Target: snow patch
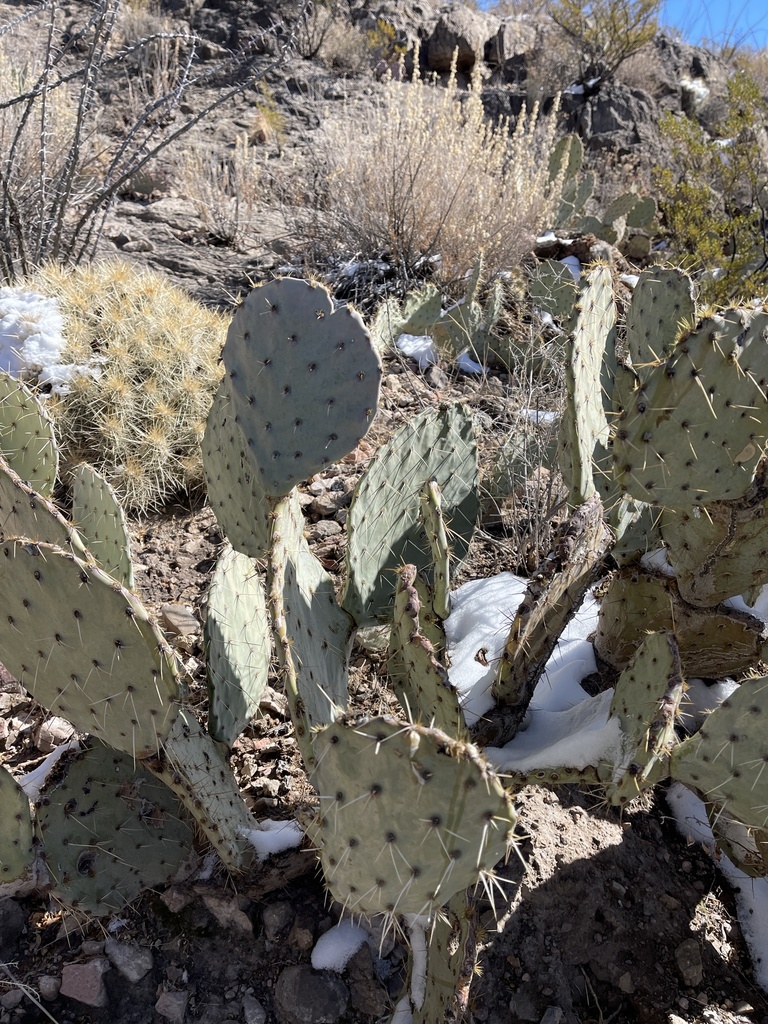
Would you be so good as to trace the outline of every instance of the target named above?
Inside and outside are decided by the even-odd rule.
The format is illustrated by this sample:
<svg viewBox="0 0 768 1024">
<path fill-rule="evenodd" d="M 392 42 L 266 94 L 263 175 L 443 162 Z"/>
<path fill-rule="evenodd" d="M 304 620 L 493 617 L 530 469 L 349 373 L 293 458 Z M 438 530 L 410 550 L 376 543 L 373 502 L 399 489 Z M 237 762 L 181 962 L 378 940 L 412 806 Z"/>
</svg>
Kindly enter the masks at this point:
<svg viewBox="0 0 768 1024">
<path fill-rule="evenodd" d="M 270 855 L 300 846 L 303 839 L 304 833 L 296 821 L 264 819 L 258 823 L 257 828 L 249 830 L 243 829 L 241 833 L 251 844 L 256 849 L 258 860 L 264 860 Z"/>
<path fill-rule="evenodd" d="M 352 957 L 369 938 L 369 934 L 363 927 L 354 924 L 348 920 L 343 920 L 331 928 L 320 937 L 314 946 L 311 956 L 312 967 L 317 970 L 330 970 L 341 974 Z"/>
</svg>

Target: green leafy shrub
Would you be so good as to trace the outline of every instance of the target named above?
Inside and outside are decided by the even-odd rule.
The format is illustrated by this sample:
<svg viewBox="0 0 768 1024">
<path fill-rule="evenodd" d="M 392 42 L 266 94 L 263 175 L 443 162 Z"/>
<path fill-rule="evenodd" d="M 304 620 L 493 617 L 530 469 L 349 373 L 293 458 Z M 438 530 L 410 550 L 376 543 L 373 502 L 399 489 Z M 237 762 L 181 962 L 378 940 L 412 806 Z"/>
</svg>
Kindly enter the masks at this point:
<svg viewBox="0 0 768 1024">
<path fill-rule="evenodd" d="M 712 138 L 698 121 L 666 112 L 659 124 L 671 150 L 671 166 L 655 169 L 655 181 L 669 241 L 682 265 L 698 275 L 703 298 L 720 304 L 741 297 L 751 298 L 768 287 L 768 242 L 766 234 L 768 206 L 768 142 L 761 126 L 768 118 L 768 107 L 753 77 L 739 72 L 728 81 L 725 114 L 720 123 L 720 137 Z"/>
<path fill-rule="evenodd" d="M 657 18 L 661 9 L 661 0 L 573 0 L 553 0 L 548 9 L 550 16 L 571 41 L 577 53 L 582 76 L 598 76 L 609 80 L 624 62 L 653 40 L 658 28 Z"/>
</svg>

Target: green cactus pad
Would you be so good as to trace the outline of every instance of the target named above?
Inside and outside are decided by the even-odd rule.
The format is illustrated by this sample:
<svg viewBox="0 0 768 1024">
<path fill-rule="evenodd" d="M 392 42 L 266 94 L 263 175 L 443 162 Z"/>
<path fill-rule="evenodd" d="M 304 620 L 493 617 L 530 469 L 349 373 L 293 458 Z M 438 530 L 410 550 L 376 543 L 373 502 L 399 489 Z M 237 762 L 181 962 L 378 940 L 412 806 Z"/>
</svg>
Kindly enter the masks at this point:
<svg viewBox="0 0 768 1024">
<path fill-rule="evenodd" d="M 301 716 L 309 729 L 334 721 L 340 711 L 345 710 L 348 702 L 347 681 L 353 623 L 350 617 L 336 602 L 334 582 L 311 551 L 303 535 L 305 522 L 299 505 L 298 496 L 295 492 L 280 503 L 274 534 L 274 544 L 269 556 L 274 575 L 273 590 L 281 588 L 282 614 L 286 632 L 297 674 L 298 694 L 302 708 Z M 273 598 L 273 610 L 277 601 Z"/>
<path fill-rule="evenodd" d="M 594 646 L 599 657 L 618 670 L 626 668 L 648 632 L 671 631 L 676 635 L 685 677 L 719 678 L 740 673 L 756 666 L 761 658 L 764 624 L 754 616 L 721 605 L 711 609 L 693 608 L 681 599 L 674 578 L 646 573 L 639 569 L 628 567 L 615 574 L 603 589 Z"/>
<path fill-rule="evenodd" d="M 455 737 L 462 736 L 467 732 L 457 690 L 450 682 L 448 674 L 432 641 L 422 630 L 422 596 L 419 592 L 415 565 L 406 565 L 400 569 L 398 590 L 395 597 L 394 618 L 390 647 L 390 672 L 398 698 L 410 720 L 435 727 Z"/>
<path fill-rule="evenodd" d="M 433 586 L 432 607 L 439 618 L 446 619 L 450 613 L 450 547 L 442 505 L 442 496 L 440 488 L 435 480 L 426 483 L 420 493 L 420 509 L 422 526 L 431 551 L 433 560 L 432 577 Z"/>
<path fill-rule="evenodd" d="M 612 344 L 616 315 L 610 269 L 597 264 L 589 273 L 578 303 L 578 309 L 569 346 L 566 367 L 567 395 L 560 440 L 559 455 L 560 468 L 569 491 L 569 500 L 572 506 L 579 506 L 595 494 L 593 474 L 593 454 L 597 446 L 607 447 L 609 437 L 609 427 L 604 406 L 604 371 L 607 350 Z"/>
<path fill-rule="evenodd" d="M 72 517 L 77 530 L 84 539 L 90 553 L 102 569 L 128 589 L 133 589 L 134 584 L 129 535 L 125 516 L 114 491 L 104 477 L 87 464 L 81 464 L 72 472 Z"/>
<path fill-rule="evenodd" d="M 58 469 L 58 453 L 52 419 L 42 404 L 24 384 L 4 371 L 0 371 L 0 452 L 20 479 L 46 498 L 50 497 L 55 486 Z"/>
<path fill-rule="evenodd" d="M 257 826 L 242 797 L 236 781 L 220 747 L 202 728 L 196 718 L 187 710 L 180 710 L 169 732 L 164 739 L 159 753 L 145 760 L 146 767 L 177 795 L 188 812 L 192 815 L 228 870 L 240 872 L 252 862 L 254 851 L 246 835 Z"/>
<path fill-rule="evenodd" d="M 428 572 L 432 556 L 420 525 L 419 494 L 425 482 L 435 478 L 442 491 L 443 511 L 447 522 L 454 560 L 459 562 L 466 556 L 479 509 L 477 449 L 469 407 L 456 404 L 439 411 L 429 410 L 416 416 L 397 431 L 391 440 L 379 450 L 356 487 L 348 516 L 347 578 L 342 604 L 359 626 L 374 625 L 381 619 L 391 618 L 391 606 L 397 581 L 396 570 L 402 564 L 415 564 L 420 571 Z"/>
<path fill-rule="evenodd" d="M 663 632 L 648 634 L 638 649 L 631 663 L 619 676 L 611 706 L 611 716 L 619 719 L 622 738 L 621 753 L 617 762 L 604 772 L 606 793 L 611 804 L 620 806 L 630 802 L 644 789 L 649 788 L 666 775 L 669 756 L 677 740 L 675 726 L 684 692 L 680 656 L 673 634 Z"/>
<path fill-rule="evenodd" d="M 270 544 L 271 514 L 276 500 L 267 497 L 260 480 L 248 461 L 246 439 L 236 422 L 233 410 L 229 381 L 226 377 L 220 384 L 209 412 L 202 444 L 202 459 L 206 478 L 209 503 L 224 534 L 235 549 L 255 559 L 266 557 Z"/>
<path fill-rule="evenodd" d="M 661 531 L 670 560 L 675 567 L 680 594 L 690 604 L 700 607 L 711 607 L 727 599 L 760 587 L 768 582 L 768 536 L 765 517 L 768 505 L 765 501 L 749 502 L 745 500 L 711 503 L 703 509 L 695 507 L 686 512 L 665 508 L 661 514 Z"/>
<path fill-rule="evenodd" d="M 79 555 L 85 555 L 85 548 L 73 529 L 54 504 L 27 485 L 0 455 L 0 538 L 31 537 L 42 542 L 50 543 L 75 550 Z"/>
<path fill-rule="evenodd" d="M 256 713 L 267 682 L 271 653 L 270 630 L 265 590 L 253 559 L 227 546 L 220 554 L 209 586 L 204 633 L 209 700 L 208 731 L 214 739 L 230 747 Z"/>
<path fill-rule="evenodd" d="M 549 157 L 548 169 L 550 180 L 555 180 L 562 172 L 566 180 L 575 178 L 582 168 L 584 157 L 584 146 L 582 141 L 576 134 L 569 134 L 558 140 Z"/>
<path fill-rule="evenodd" d="M 469 992 L 477 964 L 476 936 L 477 932 L 477 914 L 473 900 L 467 891 L 456 894 L 435 921 L 427 927 L 429 934 L 427 953 L 424 997 L 419 1006 L 413 1006 L 413 1024 L 433 1024 L 437 1022 L 465 1020 L 467 1016 Z"/>
<path fill-rule="evenodd" d="M 57 764 L 53 782 L 49 783 L 38 804 L 36 826 L 42 842 L 55 897 L 68 906 L 99 916 L 120 912 L 144 890 L 169 884 L 192 851 L 193 832 L 182 816 L 181 807 L 174 794 L 131 757 L 98 744 Z"/>
<path fill-rule="evenodd" d="M 548 259 L 538 263 L 532 274 L 529 285 L 529 292 L 532 302 L 544 312 L 563 322 L 575 313 L 575 306 L 578 293 L 577 287 L 569 267 L 560 261 Z"/>
<path fill-rule="evenodd" d="M 768 830 L 749 828 L 729 815 L 722 806 L 715 803 L 707 803 L 707 812 L 710 824 L 718 847 L 741 870 L 750 877 L 768 877 Z"/>
<path fill-rule="evenodd" d="M 297 484 L 354 449 L 370 426 L 377 408 L 382 366 L 360 317 L 346 306 L 334 311 L 334 303 L 326 288 L 287 278 L 255 288 L 235 314 L 222 355 L 229 384 L 234 418 L 246 440 L 245 453 L 253 472 L 267 494 L 278 497 L 288 493 Z"/>
<path fill-rule="evenodd" d="M 632 364 L 639 373 L 643 374 L 643 369 L 669 357 L 672 352 L 682 324 L 694 316 L 695 306 L 691 279 L 680 270 L 653 267 L 643 271 L 634 290 L 626 319 L 626 340 Z"/>
<path fill-rule="evenodd" d="M 641 374 L 640 387 L 619 417 L 614 434 L 613 460 L 616 482 L 636 499 L 678 509 L 690 509 L 693 505 L 738 498 L 749 490 L 768 435 L 768 407 L 763 369 L 768 353 L 768 313 L 732 310 L 704 321 L 696 330 L 680 339 L 668 361 Z"/>
<path fill-rule="evenodd" d="M 670 774 L 672 778 L 699 791 L 707 802 L 717 803 L 730 816 L 750 828 L 764 830 L 768 827 L 768 773 L 765 769 L 768 762 L 768 729 L 765 722 L 768 717 L 768 677 L 746 679 L 719 707 L 708 716 L 699 731 L 674 749 L 670 761 Z"/>
<path fill-rule="evenodd" d="M 607 206 L 602 217 L 603 223 L 609 225 L 620 219 L 626 220 L 631 212 L 639 202 L 638 196 L 634 193 L 628 192 L 618 196 Z"/>
<path fill-rule="evenodd" d="M 0 806 L 2 810 L 2 828 L 0 832 L 0 893 L 6 884 L 23 879 L 29 872 L 34 859 L 33 842 L 33 831 L 29 803 L 26 795 L 10 773 L 0 765 Z"/>
<path fill-rule="evenodd" d="M 379 351 L 388 349 L 395 344 L 400 335 L 407 334 L 418 336 L 431 335 L 434 325 L 440 318 L 442 310 L 442 294 L 433 284 L 428 284 L 423 288 L 408 294 L 401 309 L 397 299 L 389 298 L 379 309 L 371 329 L 371 334 Z"/>
<path fill-rule="evenodd" d="M 158 744 L 173 724 L 179 687 L 176 661 L 160 630 L 136 597 L 96 566 L 54 546 L 21 540 L 0 544 L 0 590 L 4 596 L 4 613 L 0 618 L 0 660 L 43 706 L 121 751 L 139 757 L 158 749 Z"/>
<path fill-rule="evenodd" d="M 651 196 L 646 196 L 639 199 L 628 212 L 626 216 L 627 228 L 646 230 L 651 230 L 657 214 L 657 205 L 655 199 Z"/>
<path fill-rule="evenodd" d="M 316 732 L 317 765 L 310 779 L 320 795 L 320 816 L 313 829 L 313 838 L 319 847 L 326 881 L 332 895 L 352 913 L 393 915 L 408 913 L 431 915 L 456 893 L 476 883 L 482 870 L 491 870 L 507 853 L 515 816 L 505 791 L 473 746 L 459 742 L 441 732 L 384 718 L 354 720 L 346 717 Z"/>
</svg>

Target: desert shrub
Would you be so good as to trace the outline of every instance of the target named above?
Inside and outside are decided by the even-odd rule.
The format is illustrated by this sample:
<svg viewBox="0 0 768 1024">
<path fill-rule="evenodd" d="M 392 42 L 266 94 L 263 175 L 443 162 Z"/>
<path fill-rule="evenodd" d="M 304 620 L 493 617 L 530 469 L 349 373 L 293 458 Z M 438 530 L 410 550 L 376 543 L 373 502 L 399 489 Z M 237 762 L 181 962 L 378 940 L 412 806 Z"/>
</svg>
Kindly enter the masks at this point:
<svg viewBox="0 0 768 1024">
<path fill-rule="evenodd" d="M 263 194 L 263 167 L 249 142 L 248 136 L 243 132 L 235 141 L 230 151 L 222 155 L 200 148 L 188 149 L 180 159 L 177 170 L 177 182 L 184 194 L 194 202 L 204 227 L 215 241 L 235 247 L 245 243 L 252 233 L 255 223 L 258 203 Z"/>
<path fill-rule="evenodd" d="M 0 278 L 10 281 L 27 274 L 47 260 L 78 263 L 94 256 L 109 202 L 162 152 L 226 101 L 263 77 L 266 71 L 282 61 L 293 46 L 293 31 L 284 33 L 274 59 L 262 56 L 263 40 L 250 39 L 239 54 L 197 70 L 196 37 L 163 30 L 130 42 L 136 26 L 119 20 L 120 0 L 96 0 L 86 8 L 82 22 L 68 26 L 65 36 L 64 11 L 59 4 L 40 4 L 0 28 Z M 210 102 L 195 114 L 173 121 L 187 88 L 202 81 L 221 83 Z M 114 108 L 101 102 L 103 92 L 125 91 L 130 80 L 129 117 L 100 128 Z M 22 25 L 31 41 L 20 46 L 15 33 Z M 150 12 L 138 11 L 140 26 L 157 17 Z"/>
<path fill-rule="evenodd" d="M 140 513 L 159 506 L 181 493 L 201 487 L 203 479 L 200 446 L 207 413 L 221 374 L 218 361 L 226 332 L 226 319 L 198 304 L 157 272 L 136 269 L 125 263 L 116 261 L 72 269 L 48 265 L 23 282 L 24 287 L 57 299 L 64 319 L 66 343 L 62 360 L 93 370 L 74 377 L 65 393 L 49 398 L 64 459 L 72 464 L 85 459 L 108 478 L 127 507 Z"/>
<path fill-rule="evenodd" d="M 323 209 L 314 243 L 328 254 L 342 251 L 370 256 L 387 253 L 407 278 L 422 259 L 440 254 L 443 280 L 457 280 L 483 252 L 489 274 L 516 263 L 554 208 L 555 192 L 548 175 L 548 157 L 554 142 L 557 110 L 541 118 L 537 107 L 521 113 L 512 131 L 507 123 L 492 125 L 485 118 L 477 79 L 468 91 L 458 90 L 453 75 L 445 88 L 419 79 L 408 83 L 387 79 L 376 106 L 362 116 L 360 111 L 345 110 L 325 124 L 321 156 L 323 171 L 315 169 L 315 177 L 328 183 L 320 199 Z"/>
<path fill-rule="evenodd" d="M 624 62 L 653 40 L 658 28 L 657 19 L 662 6 L 662 0 L 551 0 L 547 9 L 552 19 L 568 37 L 577 53 L 583 76 L 598 76 L 608 80 Z"/>
<path fill-rule="evenodd" d="M 719 303 L 764 294 L 768 284 L 768 140 L 764 126 L 768 118 L 768 105 L 761 97 L 758 85 L 750 76 L 736 73 L 728 81 L 725 115 L 719 125 L 722 137 L 712 138 L 696 120 L 666 113 L 659 122 L 671 152 L 670 166 L 656 169 L 655 179 L 668 239 L 682 265 L 698 274 L 703 298 Z"/>
</svg>

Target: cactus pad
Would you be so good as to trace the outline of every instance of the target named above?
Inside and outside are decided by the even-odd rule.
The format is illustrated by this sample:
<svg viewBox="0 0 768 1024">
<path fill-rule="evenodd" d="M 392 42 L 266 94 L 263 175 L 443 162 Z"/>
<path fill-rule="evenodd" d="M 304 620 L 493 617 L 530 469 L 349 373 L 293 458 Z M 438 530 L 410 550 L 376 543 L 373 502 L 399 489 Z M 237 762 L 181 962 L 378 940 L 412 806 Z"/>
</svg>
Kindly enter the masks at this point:
<svg viewBox="0 0 768 1024">
<path fill-rule="evenodd" d="M 389 442 L 379 450 L 356 487 L 348 517 L 347 580 L 342 604 L 359 626 L 376 624 L 380 619 L 389 617 L 396 584 L 396 570 L 402 563 L 415 564 L 420 571 L 428 571 L 432 558 L 420 524 L 419 494 L 424 484 L 433 478 L 441 488 L 443 512 L 447 522 L 453 557 L 460 562 L 466 555 L 479 508 L 477 451 L 470 410 L 465 405 L 456 404 L 439 411 L 427 410 L 401 427 Z"/>
<path fill-rule="evenodd" d="M 313 837 L 319 847 L 327 885 L 334 897 L 353 913 L 394 915 L 408 913 L 431 915 L 456 893 L 476 883 L 482 870 L 491 870 L 507 853 L 515 816 L 505 791 L 473 746 L 454 740 L 442 732 L 385 718 L 355 720 L 344 718 L 316 732 L 317 765 L 311 779 L 320 795 L 320 817 L 313 829 Z"/>
<path fill-rule="evenodd" d="M 255 477 L 268 495 L 278 497 L 288 493 L 296 484 L 353 450 L 369 428 L 377 407 L 381 374 L 381 363 L 360 317 L 346 306 L 336 310 L 327 288 L 285 278 L 254 289 L 234 316 L 222 354 L 235 419 L 246 441 L 245 453 Z"/>
<path fill-rule="evenodd" d="M 0 893 L 6 884 L 23 878 L 29 870 L 34 859 L 33 846 L 33 833 L 29 802 L 26 795 L 10 773 L 0 765 L 0 804 L 3 824 L 0 833 Z"/>
<path fill-rule="evenodd" d="M 466 729 L 457 690 L 450 682 L 446 668 L 441 663 L 433 642 L 421 629 L 422 595 L 418 592 L 416 566 L 406 565 L 399 570 L 399 586 L 395 597 L 394 616 L 390 650 L 390 671 L 399 701 L 410 719 L 433 726 L 455 737 L 463 735 Z"/>
<path fill-rule="evenodd" d="M 275 500 L 267 497 L 257 473 L 248 462 L 246 439 L 236 422 L 233 410 L 229 381 L 225 378 L 219 386 L 209 412 L 202 444 L 202 459 L 206 478 L 209 503 L 224 534 L 235 549 L 253 558 L 264 558 L 270 545 L 270 516 Z"/>
<path fill-rule="evenodd" d="M 21 479 L 0 455 L 0 538 L 30 537 L 36 540 L 74 549 L 78 554 L 85 555 L 84 546 L 72 528 L 52 502 L 38 493 Z"/>
<path fill-rule="evenodd" d="M 675 726 L 684 692 L 679 652 L 673 634 L 663 632 L 648 634 L 637 651 L 632 662 L 619 676 L 611 706 L 611 716 L 619 718 L 622 739 L 619 759 L 606 773 L 606 792 L 610 802 L 616 805 L 624 805 L 665 776 L 670 752 L 677 741 Z"/>
<path fill-rule="evenodd" d="M 764 830 L 768 825 L 768 773 L 765 769 L 768 758 L 768 730 L 764 724 L 768 713 L 768 677 L 746 679 L 720 706 L 707 717 L 701 729 L 674 750 L 669 764 L 672 778 L 699 791 L 705 800 L 723 807 L 727 814 L 750 828 Z"/>
<path fill-rule="evenodd" d="M 719 678 L 740 673 L 757 665 L 761 658 L 764 624 L 752 615 L 720 605 L 712 609 L 696 609 L 681 599 L 674 579 L 666 576 L 647 574 L 635 568 L 627 568 L 614 575 L 603 588 L 594 645 L 598 656 L 616 669 L 622 670 L 629 664 L 648 631 L 674 631 L 680 652 L 684 674 L 689 677 Z"/>
<path fill-rule="evenodd" d="M 680 595 L 690 604 L 701 607 L 711 607 L 727 599 L 760 587 L 768 581 L 768 536 L 766 532 L 766 501 L 751 502 L 744 500 L 712 503 L 701 509 L 694 507 L 688 511 L 664 509 L 661 514 L 661 531 L 671 561 L 675 568 Z"/>
<path fill-rule="evenodd" d="M 768 435 L 768 400 L 763 369 L 768 353 L 768 313 L 732 310 L 702 322 L 696 330 L 681 338 L 667 362 L 640 373 L 640 385 L 619 417 L 614 434 L 613 460 L 616 482 L 637 500 L 687 510 L 693 505 L 738 498 L 749 490 Z"/>
<path fill-rule="evenodd" d="M 269 557 L 273 573 L 270 599 L 274 618 L 283 623 L 296 675 L 301 718 L 308 729 L 332 722 L 347 705 L 347 669 L 353 626 L 350 616 L 337 605 L 333 581 L 312 553 L 303 535 L 304 521 L 296 492 L 280 503 L 275 524 L 274 543 Z"/>
<path fill-rule="evenodd" d="M 54 896 L 65 904 L 101 916 L 120 911 L 146 889 L 169 884 L 192 849 L 193 833 L 182 817 L 181 806 L 172 792 L 130 757 L 99 744 L 57 765 L 54 780 L 47 786 L 37 807 L 37 829 L 42 839 L 48 871 L 52 879 Z"/>
<path fill-rule="evenodd" d="M 72 472 L 72 517 L 77 530 L 84 539 L 90 553 L 102 569 L 128 589 L 132 589 L 134 585 L 129 536 L 125 516 L 114 491 L 104 477 L 87 464 L 81 464 Z"/>
<path fill-rule="evenodd" d="M 220 555 L 208 591 L 207 612 L 204 630 L 209 701 L 208 729 L 213 739 L 230 747 L 256 713 L 267 682 L 271 654 L 270 631 L 265 590 L 253 559 L 227 546 Z"/>
<path fill-rule="evenodd" d="M 237 872 L 246 867 L 253 858 L 254 852 L 245 835 L 256 826 L 243 800 L 233 774 L 219 745 L 203 730 L 195 717 L 187 710 L 180 710 L 158 753 L 145 760 L 146 767 L 176 794 L 202 830 L 227 869 Z"/>
<path fill-rule="evenodd" d="M 693 317 L 695 309 L 691 279 L 680 270 L 654 267 L 642 271 L 634 290 L 626 320 L 626 341 L 633 366 L 639 372 L 644 367 L 666 358 L 671 354 L 681 325 Z"/>
<path fill-rule="evenodd" d="M 58 453 L 52 420 L 42 404 L 22 382 L 0 370 L 0 452 L 21 479 L 43 496 L 51 497 L 58 473 Z"/>
<path fill-rule="evenodd" d="M 604 406 L 604 375 L 607 349 L 611 346 L 616 314 L 610 269 L 598 264 L 590 271 L 580 297 L 566 362 L 567 399 L 562 424 L 559 455 L 560 467 L 569 492 L 570 503 L 576 507 L 594 495 L 593 455 L 597 446 L 607 447 L 609 437 L 609 427 Z"/>
<path fill-rule="evenodd" d="M 20 540 L 0 544 L 0 589 L 4 595 L 4 613 L 0 618 L 0 660 L 43 706 L 116 748 L 137 757 L 153 752 L 174 721 L 178 683 L 176 662 L 161 633 L 137 598 L 96 566 L 83 561 L 57 547 Z"/>
</svg>

